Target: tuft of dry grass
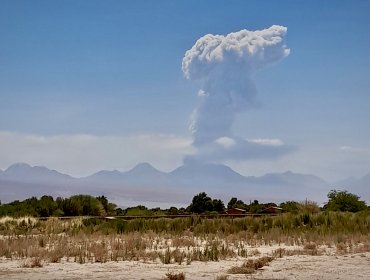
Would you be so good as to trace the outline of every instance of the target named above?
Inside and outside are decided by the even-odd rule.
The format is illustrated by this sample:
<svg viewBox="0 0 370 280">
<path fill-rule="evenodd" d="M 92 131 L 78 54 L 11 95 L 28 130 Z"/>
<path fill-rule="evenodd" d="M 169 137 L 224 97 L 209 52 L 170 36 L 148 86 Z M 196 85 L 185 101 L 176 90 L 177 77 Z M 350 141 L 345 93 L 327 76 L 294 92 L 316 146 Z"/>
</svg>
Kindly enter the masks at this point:
<svg viewBox="0 0 370 280">
<path fill-rule="evenodd" d="M 234 274 L 252 274 L 256 272 L 259 269 L 269 264 L 274 258 L 270 256 L 266 256 L 256 259 L 252 259 L 248 260 L 245 262 L 240 266 L 235 266 L 229 269 L 227 273 Z"/>
<path fill-rule="evenodd" d="M 233 274 L 251 274 L 255 273 L 255 269 L 250 267 L 238 266 L 233 266 L 235 267 L 231 267 L 228 271 L 228 273 Z"/>
<path fill-rule="evenodd" d="M 348 246 L 345 242 L 341 242 L 336 245 L 336 249 L 338 254 L 344 254 L 348 253 Z"/>
<path fill-rule="evenodd" d="M 221 274 L 223 275 L 217 275 L 215 279 L 216 280 L 228 280 L 228 278 L 229 276 L 225 274 Z"/>
<path fill-rule="evenodd" d="M 283 248 L 279 248 L 275 250 L 274 250 L 272 254 L 275 258 L 281 258 L 285 256 L 303 255 L 305 255 L 308 253 L 303 250 L 299 249 L 296 249 L 290 250 Z"/>
<path fill-rule="evenodd" d="M 370 252 L 370 244 L 360 244 L 353 249 L 353 253 L 361 253 Z"/>
<path fill-rule="evenodd" d="M 313 242 L 308 242 L 310 243 L 306 243 L 303 248 L 306 254 L 313 255 L 311 256 L 317 255 L 319 254 L 317 244 Z"/>
<path fill-rule="evenodd" d="M 23 268 L 39 268 L 43 267 L 43 264 L 41 258 L 37 257 L 34 257 L 34 258 L 26 260 L 22 265 Z"/>
<path fill-rule="evenodd" d="M 172 272 L 170 272 L 165 274 L 166 277 L 163 279 L 168 280 L 185 280 L 185 274 L 182 272 L 178 273 Z"/>
<path fill-rule="evenodd" d="M 281 258 L 286 255 L 287 255 L 287 250 L 284 248 L 279 248 L 273 251 L 273 256 L 280 258 Z"/>
</svg>

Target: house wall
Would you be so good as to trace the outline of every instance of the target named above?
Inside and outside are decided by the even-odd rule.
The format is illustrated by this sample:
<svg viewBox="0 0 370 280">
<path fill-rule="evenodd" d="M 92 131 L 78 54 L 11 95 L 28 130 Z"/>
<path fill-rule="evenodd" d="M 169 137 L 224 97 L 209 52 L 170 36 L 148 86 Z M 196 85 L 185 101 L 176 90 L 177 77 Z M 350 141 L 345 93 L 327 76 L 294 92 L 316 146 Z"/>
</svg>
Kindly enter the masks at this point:
<svg viewBox="0 0 370 280">
<path fill-rule="evenodd" d="M 243 214 L 247 211 L 239 209 L 228 209 L 227 212 L 229 214 L 233 214 L 231 215 L 236 214 Z"/>
</svg>

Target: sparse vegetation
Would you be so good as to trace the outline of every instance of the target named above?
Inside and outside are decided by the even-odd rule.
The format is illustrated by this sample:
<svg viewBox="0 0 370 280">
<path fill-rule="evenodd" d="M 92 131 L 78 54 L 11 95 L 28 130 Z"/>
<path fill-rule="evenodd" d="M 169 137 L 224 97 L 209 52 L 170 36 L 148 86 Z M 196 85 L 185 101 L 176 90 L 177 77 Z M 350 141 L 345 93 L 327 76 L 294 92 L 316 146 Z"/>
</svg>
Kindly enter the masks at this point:
<svg viewBox="0 0 370 280">
<path fill-rule="evenodd" d="M 24 267 L 39 267 L 48 262 L 57 263 L 62 261 L 83 263 L 135 260 L 158 262 L 165 264 L 189 265 L 195 261 L 218 261 L 238 257 L 248 259 L 243 265 L 230 268 L 229 273 L 251 274 L 275 258 L 300 254 L 316 256 L 323 253 L 322 246 L 334 248 L 337 254 L 370 252 L 370 211 L 363 211 L 354 213 L 335 211 L 318 211 L 317 205 L 307 201 L 303 203 L 285 203 L 286 208 L 294 210 L 275 216 L 243 217 L 230 219 L 214 216 L 210 219 L 205 219 L 198 215 L 183 217 L 149 219 L 141 218 L 129 220 L 107 220 L 96 217 L 77 217 L 70 219 L 61 219 L 57 217 L 51 217 L 47 219 L 37 219 L 33 217 L 13 217 L 5 216 L 0 218 L 0 256 L 8 259 L 24 261 Z M 109 202 L 101 198 L 89 198 L 78 196 L 68 201 L 71 207 L 83 212 L 93 209 L 100 209 L 99 211 L 110 211 Z M 274 244 L 295 245 L 294 249 L 278 248 L 267 256 L 258 250 L 257 246 L 270 246 Z M 149 213 L 153 211 L 143 207 L 131 208 L 127 212 L 140 210 Z M 90 208 L 77 206 L 71 201 L 80 201 L 82 205 L 89 205 Z M 250 206 L 256 207 L 261 204 L 255 201 Z M 43 201 L 53 202 L 51 198 L 42 198 Z M 219 279 L 227 279 L 227 275 L 221 275 Z M 231 202 L 239 203 L 237 199 Z"/>
<path fill-rule="evenodd" d="M 339 254 L 370 251 L 370 212 L 351 213 L 331 212 L 323 212 L 314 214 L 295 214 L 288 213 L 277 216 L 247 217 L 231 219 L 220 218 L 204 219 L 198 217 L 151 219 L 140 219 L 125 221 L 116 220 L 108 221 L 97 219 L 78 218 L 67 220 L 52 218 L 45 220 L 36 220 L 32 218 L 17 218 L 3 217 L 0 221 L 0 257 L 18 260 L 37 258 L 43 262 L 59 262 L 63 259 L 79 263 L 136 260 L 148 260 L 165 264 L 190 264 L 194 261 L 217 261 L 237 257 L 249 258 L 257 256 L 264 257 L 255 247 L 265 245 L 280 244 L 300 246 L 300 249 L 289 250 L 284 248 L 277 249 L 271 255 L 280 258 L 286 256 L 299 254 L 312 255 L 319 255 L 321 246 L 335 247 Z M 249 270 L 250 264 L 238 269 L 244 273 Z"/>
<path fill-rule="evenodd" d="M 227 274 L 223 274 L 221 275 L 217 275 L 215 279 L 216 280 L 228 280 L 228 276 L 229 277 Z"/>
<path fill-rule="evenodd" d="M 166 274 L 166 278 L 164 279 L 169 280 L 185 280 L 185 274 L 181 272 L 179 273 L 171 272 Z"/>
<path fill-rule="evenodd" d="M 33 257 L 33 258 L 26 260 L 23 262 L 22 267 L 27 268 L 38 268 L 43 267 L 42 261 L 40 257 Z"/>
<path fill-rule="evenodd" d="M 251 274 L 255 272 L 259 269 L 269 264 L 274 258 L 270 256 L 266 256 L 256 259 L 250 259 L 245 262 L 240 266 L 235 266 L 229 269 L 227 273 L 234 274 Z"/>
</svg>

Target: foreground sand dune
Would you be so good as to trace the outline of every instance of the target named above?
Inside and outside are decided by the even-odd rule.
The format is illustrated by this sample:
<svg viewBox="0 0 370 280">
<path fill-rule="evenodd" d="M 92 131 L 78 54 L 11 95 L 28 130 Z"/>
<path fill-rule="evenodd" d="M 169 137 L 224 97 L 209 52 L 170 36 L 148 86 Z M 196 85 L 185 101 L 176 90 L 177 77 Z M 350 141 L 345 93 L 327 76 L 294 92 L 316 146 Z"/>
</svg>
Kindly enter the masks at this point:
<svg viewBox="0 0 370 280">
<path fill-rule="evenodd" d="M 61 263 L 48 263 L 39 268 L 26 268 L 22 267 L 22 261 L 14 261 L 2 259 L 0 262 L 0 279 L 120 279 L 124 280 L 149 279 L 164 279 L 167 272 L 184 272 L 187 280 L 210 279 L 216 279 L 217 276 L 227 274 L 227 270 L 232 267 L 243 263 L 244 257 L 239 259 L 227 260 L 216 262 L 193 262 L 189 265 L 165 264 L 137 261 L 126 261 L 116 262 L 79 264 L 74 262 L 67 262 L 63 259 Z M 338 279 L 342 280 L 359 279 L 370 279 L 370 252 L 363 253 L 340 255 L 321 255 L 317 256 L 301 255 L 289 256 L 275 259 L 270 264 L 252 275 L 234 274 L 229 274 L 228 279 L 308 279 L 312 280 L 317 279 L 327 279 L 331 280 Z"/>
</svg>

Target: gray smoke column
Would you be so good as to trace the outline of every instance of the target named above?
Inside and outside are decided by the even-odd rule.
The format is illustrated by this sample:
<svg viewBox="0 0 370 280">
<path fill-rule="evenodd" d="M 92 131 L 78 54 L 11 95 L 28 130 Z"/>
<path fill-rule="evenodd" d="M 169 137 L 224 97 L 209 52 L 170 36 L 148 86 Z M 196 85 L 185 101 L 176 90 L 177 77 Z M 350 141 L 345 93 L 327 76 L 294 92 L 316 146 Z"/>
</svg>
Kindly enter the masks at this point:
<svg viewBox="0 0 370 280">
<path fill-rule="evenodd" d="M 186 52 L 181 66 L 186 78 L 199 83 L 200 88 L 199 95 L 200 103 L 193 113 L 191 127 L 195 145 L 200 145 L 208 143 L 222 137 L 231 136 L 230 130 L 236 113 L 251 105 L 256 94 L 256 89 L 252 79 L 255 72 L 268 65 L 279 61 L 289 55 L 290 50 L 286 46 L 283 39 L 287 31 L 286 27 L 275 25 L 267 29 L 254 31 L 242 30 L 225 36 L 208 34 L 198 39 L 192 48 Z"/>
<path fill-rule="evenodd" d="M 231 130 L 235 115 L 253 105 L 257 91 L 252 76 L 260 69 L 277 62 L 289 55 L 290 51 L 284 43 L 284 37 L 287 31 L 286 27 L 274 25 L 267 29 L 254 31 L 242 30 L 225 36 L 208 34 L 198 39 L 192 48 L 186 52 L 182 62 L 182 69 L 186 78 L 197 83 L 200 89 L 198 95 L 199 102 L 192 114 L 190 128 L 194 139 L 193 146 L 200 148 L 222 142 L 229 141 L 228 149 L 234 144 L 241 143 L 241 139 L 233 137 Z M 213 151 L 212 147 L 206 148 Z M 249 153 L 252 147 L 248 147 Z"/>
</svg>

